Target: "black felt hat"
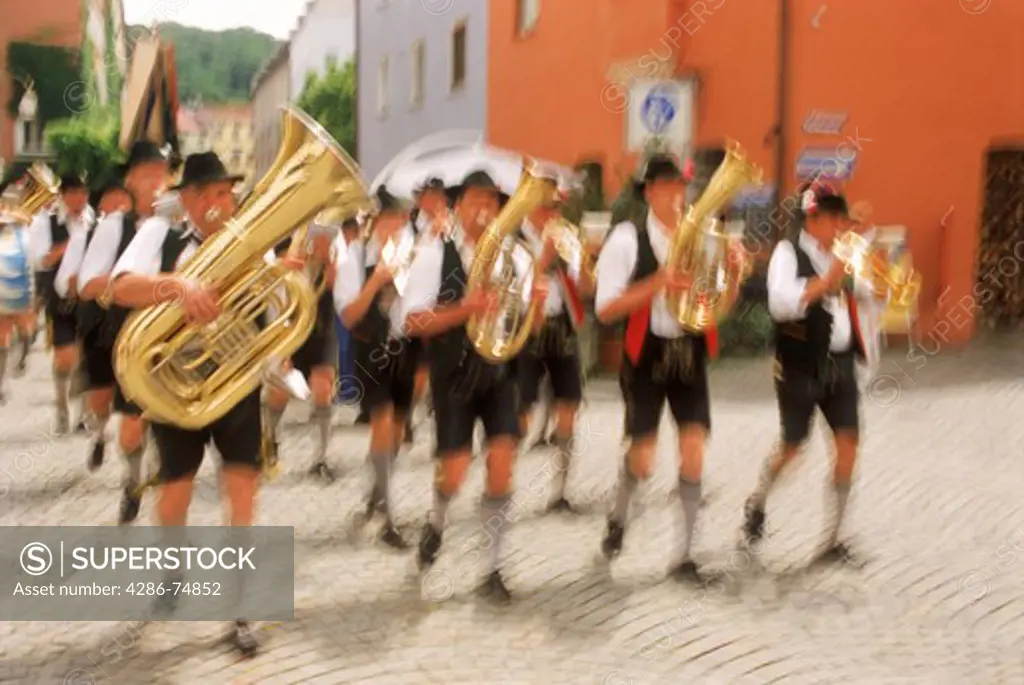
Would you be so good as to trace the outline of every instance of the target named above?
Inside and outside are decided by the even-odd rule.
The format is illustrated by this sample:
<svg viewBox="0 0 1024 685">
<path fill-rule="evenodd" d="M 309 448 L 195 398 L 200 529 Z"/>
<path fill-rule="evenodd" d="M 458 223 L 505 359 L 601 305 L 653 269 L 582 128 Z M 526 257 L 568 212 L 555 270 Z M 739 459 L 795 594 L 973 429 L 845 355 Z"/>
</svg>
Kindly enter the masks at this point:
<svg viewBox="0 0 1024 685">
<path fill-rule="evenodd" d="M 147 140 L 141 140 L 134 143 L 129 151 L 127 160 L 121 167 L 121 171 L 125 173 L 129 170 L 137 166 L 144 164 L 160 162 L 169 164 L 168 154 L 155 143 Z"/>
<path fill-rule="evenodd" d="M 378 207 L 378 213 L 389 212 L 395 212 L 406 213 L 411 210 L 411 206 L 406 202 L 394 196 L 382 185 L 377 191 L 375 195 Z"/>
<path fill-rule="evenodd" d="M 437 191 L 444 192 L 446 191 L 446 187 L 443 181 L 437 177 L 429 178 L 416 188 L 414 192 L 417 195 L 430 191 Z"/>
<path fill-rule="evenodd" d="M 81 176 L 74 174 L 68 174 L 60 176 L 60 188 L 61 192 L 88 188 L 84 180 Z"/>
<path fill-rule="evenodd" d="M 510 197 L 504 193 L 494 180 L 487 172 L 480 170 L 469 173 L 460 184 L 446 188 L 450 201 L 454 203 L 463 195 L 466 190 L 473 188 L 488 190 L 498 193 L 500 204 L 504 205 Z"/>
<path fill-rule="evenodd" d="M 670 155 L 653 155 L 647 162 L 640 180 L 634 181 L 634 188 L 637 194 L 642 194 L 649 183 L 661 180 L 689 180 L 688 176 L 680 166 L 677 160 Z"/>
<path fill-rule="evenodd" d="M 205 152 L 189 155 L 185 160 L 181 180 L 177 185 L 171 187 L 170 190 L 178 190 L 190 186 L 202 186 L 218 182 L 225 182 L 238 183 L 245 179 L 243 175 L 230 174 L 215 152 Z"/>
<path fill-rule="evenodd" d="M 812 183 L 802 188 L 800 196 L 800 206 L 802 213 L 806 216 L 823 215 L 821 214 L 845 217 L 849 217 L 849 210 L 846 198 L 839 191 L 828 186 Z"/>
</svg>

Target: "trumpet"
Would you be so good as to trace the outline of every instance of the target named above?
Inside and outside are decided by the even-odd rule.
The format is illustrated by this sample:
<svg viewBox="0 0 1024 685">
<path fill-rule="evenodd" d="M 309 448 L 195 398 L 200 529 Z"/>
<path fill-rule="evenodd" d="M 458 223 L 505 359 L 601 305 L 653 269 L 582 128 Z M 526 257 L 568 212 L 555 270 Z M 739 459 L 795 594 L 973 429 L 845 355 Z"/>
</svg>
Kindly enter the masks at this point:
<svg viewBox="0 0 1024 685">
<path fill-rule="evenodd" d="M 543 229 L 543 241 L 551 240 L 559 257 L 566 263 L 571 271 L 592 276 L 596 268 L 596 262 L 594 257 L 586 248 L 581 227 L 560 216 L 547 221 Z"/>
<path fill-rule="evenodd" d="M 884 258 L 867 239 L 855 231 L 851 230 L 840 235 L 833 244 L 832 252 L 835 257 L 845 264 L 847 273 L 870 283 L 876 291 L 883 291 L 888 294 L 890 308 L 905 308 L 910 306 L 916 301 L 921 289 L 921 276 L 911 267 L 906 259 L 893 262 Z"/>
</svg>

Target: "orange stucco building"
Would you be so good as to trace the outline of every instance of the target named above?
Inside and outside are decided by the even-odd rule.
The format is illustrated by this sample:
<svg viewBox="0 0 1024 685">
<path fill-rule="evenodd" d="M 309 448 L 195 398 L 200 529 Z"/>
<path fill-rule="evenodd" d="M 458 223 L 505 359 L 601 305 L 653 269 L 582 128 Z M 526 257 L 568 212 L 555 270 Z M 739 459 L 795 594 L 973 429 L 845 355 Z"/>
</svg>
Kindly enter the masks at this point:
<svg viewBox="0 0 1024 685">
<path fill-rule="evenodd" d="M 606 193 L 613 193 L 635 167 L 636 157 L 625 150 L 630 83 L 650 76 L 696 77 L 698 83 L 692 117 L 694 147 L 721 145 L 727 136 L 738 140 L 765 170 L 767 179 L 789 192 L 797 185 L 797 160 L 806 148 L 834 148 L 857 158 L 851 176 L 842 183 L 851 199 L 870 199 L 877 223 L 906 225 L 910 250 L 926 282 L 921 302 L 923 326 L 931 326 L 972 293 L 986 190 L 986 158 L 991 149 L 1024 149 L 1024 1 L 954 0 L 939 2 L 894 2 L 887 0 L 648 0 L 628 2 L 561 0 L 543 1 L 528 30 L 523 30 L 515 2 L 491 1 L 489 72 L 488 135 L 495 143 L 568 164 L 594 160 L 603 163 Z M 807 134 L 803 125 L 813 111 L 843 114 L 840 131 Z M 782 80 L 779 67 L 783 2 L 785 8 L 787 66 Z M 967 340 L 974 325 L 957 323 L 945 335 L 951 340 Z"/>
</svg>

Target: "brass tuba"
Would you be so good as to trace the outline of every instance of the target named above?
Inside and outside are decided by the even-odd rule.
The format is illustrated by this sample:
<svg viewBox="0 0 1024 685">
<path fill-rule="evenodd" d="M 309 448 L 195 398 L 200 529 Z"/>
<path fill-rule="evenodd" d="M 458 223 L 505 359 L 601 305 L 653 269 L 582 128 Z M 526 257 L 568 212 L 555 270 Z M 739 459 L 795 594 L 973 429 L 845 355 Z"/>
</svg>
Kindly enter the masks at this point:
<svg viewBox="0 0 1024 685">
<path fill-rule="evenodd" d="M 467 322 L 466 331 L 475 351 L 486 360 L 493 363 L 505 362 L 516 356 L 526 343 L 532 329 L 534 310 L 517 279 L 513 261 L 513 252 L 519 244 L 515 236 L 523 220 L 529 212 L 556 196 L 558 191 L 557 180 L 539 174 L 534 163 L 527 159 L 517 190 L 478 241 L 467 287 L 467 294 L 486 287 L 495 287 L 501 291 L 500 304 L 496 311 L 482 317 L 476 315 Z"/>
<path fill-rule="evenodd" d="M 747 160 L 743 149 L 734 142 L 727 150 L 725 158 L 713 175 L 701 196 L 686 212 L 672 239 L 667 263 L 694 277 L 694 284 L 688 291 L 669 295 L 667 303 L 670 312 L 675 312 L 680 327 L 690 332 L 701 333 L 724 317 L 738 298 L 740 286 L 751 270 L 749 259 L 739 259 L 738 241 L 722 232 L 720 224 L 713 216 L 745 185 L 762 185 L 763 171 Z M 705 227 L 710 218 L 714 224 Z"/>
<path fill-rule="evenodd" d="M 27 171 L 25 184 L 18 199 L 18 209 L 20 213 L 32 217 L 55 199 L 59 193 L 60 187 L 60 181 L 52 170 L 45 164 L 41 162 L 35 162 Z"/>
<path fill-rule="evenodd" d="M 115 354 L 115 372 L 126 396 L 141 406 L 148 418 L 190 430 L 211 424 L 259 387 L 268 361 L 289 357 L 305 341 L 315 324 L 316 300 L 304 275 L 264 261 L 267 251 L 326 207 L 366 204 L 369 192 L 356 164 L 318 124 L 297 108 L 285 107 L 285 143 L 272 170 L 274 178 L 264 178 L 236 214 L 218 233 L 208 238 L 178 273 L 181 277 L 218 287 L 222 315 L 209 325 L 197 326 L 186 321 L 177 303 L 163 303 L 131 314 L 118 338 Z M 256 321 L 270 309 L 274 315 L 261 330 Z"/>
</svg>

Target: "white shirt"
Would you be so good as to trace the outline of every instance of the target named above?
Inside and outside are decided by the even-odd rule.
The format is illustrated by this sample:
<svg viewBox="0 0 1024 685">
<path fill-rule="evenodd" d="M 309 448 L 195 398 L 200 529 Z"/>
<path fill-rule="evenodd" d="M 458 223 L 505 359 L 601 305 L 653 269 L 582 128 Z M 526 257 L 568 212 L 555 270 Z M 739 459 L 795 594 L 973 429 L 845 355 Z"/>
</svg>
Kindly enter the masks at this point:
<svg viewBox="0 0 1024 685">
<path fill-rule="evenodd" d="M 374 235 L 365 243 L 359 240 L 352 242 L 344 252 L 339 252 L 333 293 L 335 308 L 339 316 L 350 305 L 355 301 L 365 284 L 367 267 L 376 266 L 380 258 L 381 245 Z M 395 338 L 403 337 L 402 297 L 396 296 L 389 309 L 390 331 Z M 412 235 L 412 227 L 407 223 L 399 231 Z"/>
<path fill-rule="evenodd" d="M 551 278 L 549 285 L 549 290 L 547 300 L 544 308 L 545 316 L 549 317 L 559 315 L 565 307 L 564 300 L 564 295 L 561 282 L 556 278 Z M 541 232 L 534 227 L 528 219 L 523 222 L 522 227 L 523 233 L 531 249 L 535 259 L 539 260 L 543 252 L 544 243 Z M 571 272 L 567 274 L 573 280 L 579 282 L 578 265 L 570 265 Z"/>
<path fill-rule="evenodd" d="M 43 266 L 42 261 L 53 247 L 51 237 L 51 217 L 54 212 L 44 211 L 36 215 L 29 228 L 29 248 L 31 263 L 36 271 L 46 271 L 51 269 Z M 63 207 L 58 207 L 57 213 L 58 222 L 66 225 L 70 239 L 76 234 L 87 230 L 92 220 L 92 213 L 88 208 L 77 216 L 69 216 Z"/>
<path fill-rule="evenodd" d="M 637 228 L 632 222 L 624 221 L 615 226 L 601 251 L 596 268 L 595 309 L 599 311 L 621 296 L 628 288 L 637 263 L 638 247 Z M 650 328 L 653 334 L 661 338 L 672 339 L 681 337 L 684 333 L 674 315 L 668 309 L 665 292 L 661 290 L 654 296 L 651 309 Z M 671 241 L 671 234 L 650 211 L 647 218 L 647 231 L 654 254 L 659 266 L 663 266 L 667 260 Z"/>
<path fill-rule="evenodd" d="M 768 303 L 769 311 L 773 319 L 779 322 L 795 321 L 805 318 L 807 307 L 802 301 L 808 279 L 797 277 L 797 254 L 789 240 L 785 240 L 777 244 L 770 261 L 767 274 Z M 833 317 L 832 334 L 829 348 L 833 352 L 842 352 L 850 349 L 852 326 L 844 294 L 827 296 L 822 299 L 823 308 Z M 818 241 L 805 231 L 801 231 L 798 240 L 799 247 L 807 253 L 817 276 L 823 276 L 829 271 L 835 258 L 829 250 L 823 249 Z M 871 305 L 877 300 L 869 286 L 858 279 L 854 279 L 854 294 L 859 303 Z"/>
<path fill-rule="evenodd" d="M 80 230 L 71 235 L 65 252 L 55 277 L 55 289 L 60 298 L 67 298 L 71 278 L 78 275 L 85 253 L 90 232 Z"/>
<path fill-rule="evenodd" d="M 115 212 L 105 216 L 93 229 L 95 233 L 88 246 L 81 260 L 77 275 L 79 291 L 83 290 L 90 281 L 110 274 L 117 259 L 117 249 L 121 240 L 124 213 L 120 212 Z"/>
<path fill-rule="evenodd" d="M 442 273 L 446 240 L 439 239 L 431 241 L 421 241 L 417 248 L 417 252 L 411 266 L 404 294 L 401 300 L 401 319 L 405 328 L 411 314 L 432 310 L 439 306 L 446 306 L 455 304 L 454 294 L 447 288 L 441 293 L 443 281 Z M 522 279 L 524 301 L 528 301 L 532 290 L 532 259 L 523 246 L 517 244 L 512 257 L 517 274 L 526 276 Z M 475 244 L 463 238 L 462 229 L 455 229 L 455 235 L 449 240 L 456 245 L 467 277 L 471 269 L 475 253 Z M 495 273 L 499 272 L 502 266 L 499 259 L 495 266 Z M 464 282 L 463 289 L 468 285 Z"/>
</svg>

